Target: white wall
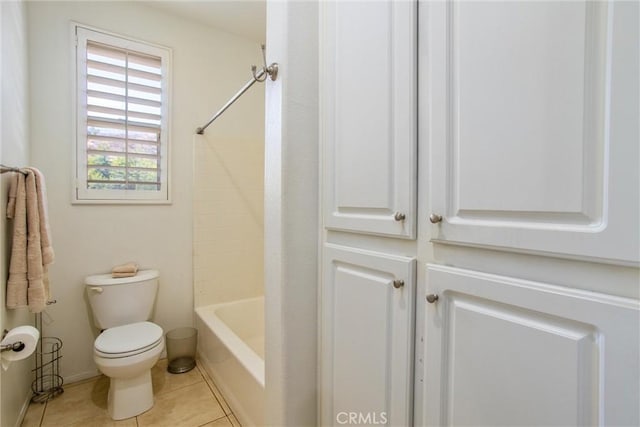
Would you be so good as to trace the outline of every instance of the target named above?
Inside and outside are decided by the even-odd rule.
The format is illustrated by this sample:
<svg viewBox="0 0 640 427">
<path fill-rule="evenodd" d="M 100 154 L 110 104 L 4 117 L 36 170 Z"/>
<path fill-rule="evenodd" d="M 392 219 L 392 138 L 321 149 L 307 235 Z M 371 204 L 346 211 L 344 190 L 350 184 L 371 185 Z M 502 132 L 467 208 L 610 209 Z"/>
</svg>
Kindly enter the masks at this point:
<svg viewBox="0 0 640 427">
<path fill-rule="evenodd" d="M 62 375 L 70 382 L 97 373 L 92 357 L 93 342 L 96 332 L 92 326 L 82 278 L 90 274 L 108 272 L 113 265 L 132 260 L 137 261 L 142 268 L 158 268 L 162 275 L 154 320 L 166 330 L 193 324 L 192 226 L 193 168 L 192 134 L 247 78 L 247 65 L 261 60 L 257 44 L 208 27 L 172 16 L 150 7 L 130 2 L 29 2 L 32 163 L 43 171 L 47 178 L 50 217 L 57 262 L 50 269 L 53 295 L 59 302 L 48 309 L 45 328 L 48 334 L 60 337 L 63 341 Z M 74 139 L 72 128 L 72 49 L 70 43 L 70 24 L 71 20 L 170 47 L 173 51 L 172 125 L 171 140 L 172 147 L 171 170 L 173 204 L 168 206 L 107 206 L 71 205 L 72 154 Z"/>
<path fill-rule="evenodd" d="M 266 424 L 274 426 L 317 426 L 317 354 L 318 220 L 318 171 L 319 167 L 318 124 L 318 6 L 316 2 L 284 1 L 270 1 L 267 5 L 267 62 L 279 62 L 280 70 L 278 81 L 266 84 L 265 248 L 266 388 Z"/>
<path fill-rule="evenodd" d="M 264 84 L 257 83 L 207 129 L 204 135 L 194 137 L 194 295 L 196 307 L 264 295 Z M 241 69 L 248 69 L 246 63 Z"/>
<path fill-rule="evenodd" d="M 27 57 L 27 23 L 25 2 L 0 2 L 0 18 L 1 62 L 0 71 L 1 91 L 0 138 L 0 163 L 12 166 L 24 166 L 28 164 L 29 151 Z M 15 426 L 21 419 L 21 412 L 25 410 L 31 394 L 30 388 L 32 377 L 33 357 L 26 360 L 12 363 L 8 371 L 0 370 L 0 386 L 1 413 L 0 426 Z M 6 203 L 9 185 L 12 173 L 4 173 L 0 181 L 0 274 L 2 281 L 2 290 L 0 294 L 0 331 L 22 325 L 33 325 L 33 317 L 27 309 L 7 310 L 5 306 L 6 281 L 8 276 L 12 226 L 6 219 Z"/>
</svg>

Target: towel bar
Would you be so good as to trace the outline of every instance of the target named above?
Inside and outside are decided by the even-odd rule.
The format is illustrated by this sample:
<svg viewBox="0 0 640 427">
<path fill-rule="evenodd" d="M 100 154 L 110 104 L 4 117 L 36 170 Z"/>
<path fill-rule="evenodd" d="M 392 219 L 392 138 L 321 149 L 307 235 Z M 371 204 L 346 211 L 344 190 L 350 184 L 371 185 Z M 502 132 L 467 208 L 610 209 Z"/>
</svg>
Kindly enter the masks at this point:
<svg viewBox="0 0 640 427">
<path fill-rule="evenodd" d="M 20 173 L 24 175 L 27 175 L 27 172 L 24 171 L 20 169 L 21 168 L 7 166 L 0 164 L 0 174 L 8 172 L 15 172 Z"/>
</svg>

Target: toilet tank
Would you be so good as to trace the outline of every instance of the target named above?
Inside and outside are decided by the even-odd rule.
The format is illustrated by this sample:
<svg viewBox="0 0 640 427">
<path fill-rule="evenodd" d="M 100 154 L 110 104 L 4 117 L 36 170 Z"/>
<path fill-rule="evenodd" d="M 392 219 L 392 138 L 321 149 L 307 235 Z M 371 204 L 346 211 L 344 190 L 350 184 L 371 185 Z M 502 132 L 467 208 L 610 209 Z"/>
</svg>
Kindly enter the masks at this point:
<svg viewBox="0 0 640 427">
<path fill-rule="evenodd" d="M 132 323 L 149 320 L 152 314 L 158 287 L 159 272 L 155 270 L 140 270 L 134 277 L 120 278 L 112 278 L 111 274 L 93 275 L 85 278 L 88 298 L 93 314 L 96 326 L 101 329 L 105 329 Z"/>
</svg>

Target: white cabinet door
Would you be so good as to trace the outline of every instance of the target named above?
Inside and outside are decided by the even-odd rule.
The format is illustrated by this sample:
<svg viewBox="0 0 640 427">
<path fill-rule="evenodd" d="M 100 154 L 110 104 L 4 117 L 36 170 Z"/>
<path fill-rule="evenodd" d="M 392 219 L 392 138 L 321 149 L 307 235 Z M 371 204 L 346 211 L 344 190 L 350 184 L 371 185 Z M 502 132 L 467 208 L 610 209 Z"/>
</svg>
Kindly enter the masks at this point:
<svg viewBox="0 0 640 427">
<path fill-rule="evenodd" d="M 587 1 L 553 2 L 523 1 L 514 2 L 454 1 L 450 2 L 425 2 L 426 12 L 420 26 L 428 32 L 423 52 L 426 59 L 420 73 L 422 87 L 420 120 L 425 120 L 431 151 L 431 205 L 434 213 L 444 217 L 435 236 L 435 242 L 514 250 L 588 259 L 602 262 L 635 265 L 640 261 L 639 96 L 639 2 L 597 2 Z"/>
<path fill-rule="evenodd" d="M 472 425 L 501 426 L 580 426 L 589 425 L 612 426 L 640 425 L 640 348 L 640 306 L 639 301 L 443 266 L 428 265 L 428 293 L 438 295 L 438 300 L 432 304 L 426 303 L 426 330 L 423 425 L 438 426 Z"/>
<path fill-rule="evenodd" d="M 341 247 L 327 244 L 324 249 L 324 257 L 321 322 L 321 426 L 346 424 L 408 426 L 412 419 L 413 357 L 415 274 L 415 259 Z"/>
<path fill-rule="evenodd" d="M 321 2 L 321 110 L 320 131 L 323 145 L 324 225 L 327 229 L 341 230 L 405 238 L 415 238 L 416 206 L 416 101 L 417 97 L 416 74 L 416 1 L 381 0 L 373 2 L 353 1 Z"/>
</svg>

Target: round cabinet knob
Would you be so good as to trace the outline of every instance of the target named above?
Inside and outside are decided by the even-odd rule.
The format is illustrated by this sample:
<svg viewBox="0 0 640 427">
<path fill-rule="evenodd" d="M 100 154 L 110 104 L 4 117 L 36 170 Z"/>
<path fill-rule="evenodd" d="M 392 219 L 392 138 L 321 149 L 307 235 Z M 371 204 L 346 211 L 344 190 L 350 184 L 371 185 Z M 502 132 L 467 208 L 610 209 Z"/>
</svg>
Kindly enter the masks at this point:
<svg viewBox="0 0 640 427">
<path fill-rule="evenodd" d="M 399 212 L 395 212 L 394 216 L 394 220 L 397 221 L 403 221 L 406 219 L 406 215 L 403 213 Z"/>
<path fill-rule="evenodd" d="M 402 280 L 394 280 L 393 283 L 394 288 L 398 289 L 403 287 L 404 285 L 404 281 Z"/>
<path fill-rule="evenodd" d="M 429 221 L 434 224 L 439 223 L 442 221 L 443 217 L 440 215 L 433 213 L 429 216 Z"/>
<path fill-rule="evenodd" d="M 438 301 L 439 297 L 437 294 L 430 294 L 426 296 L 426 298 L 427 302 L 432 303 L 436 303 L 434 302 Z"/>
</svg>

